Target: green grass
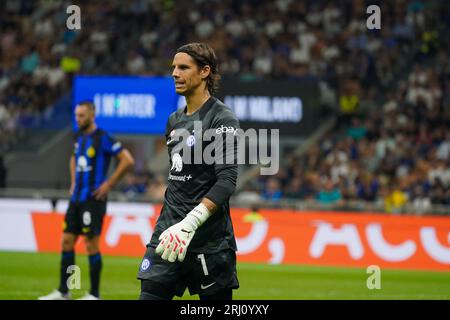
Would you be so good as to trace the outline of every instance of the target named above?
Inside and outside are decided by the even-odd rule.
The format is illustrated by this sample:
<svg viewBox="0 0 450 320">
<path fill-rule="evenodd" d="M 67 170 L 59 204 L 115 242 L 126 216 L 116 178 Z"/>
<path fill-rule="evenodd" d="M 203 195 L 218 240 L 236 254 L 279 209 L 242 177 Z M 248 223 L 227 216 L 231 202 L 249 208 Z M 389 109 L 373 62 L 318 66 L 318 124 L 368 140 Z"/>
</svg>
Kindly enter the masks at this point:
<svg viewBox="0 0 450 320">
<path fill-rule="evenodd" d="M 369 290 L 366 286 L 368 275 L 365 269 L 284 265 L 280 266 L 244 263 L 238 263 L 238 272 L 241 288 L 234 292 L 234 299 L 253 299 L 257 300 L 272 299 L 408 299 L 450 299 L 450 273 L 386 270 L 381 270 L 381 289 Z M 35 299 L 41 295 L 47 294 L 57 286 L 60 255 L 47 253 L 30 253 L 0 252 L 0 299 Z M 140 289 L 140 282 L 135 278 L 141 259 L 137 258 L 103 256 L 104 266 L 102 275 L 101 292 L 103 299 L 137 299 Z M 78 255 L 76 262 L 82 270 L 81 290 L 73 290 L 73 297 L 77 298 L 85 293 L 89 288 L 87 256 Z M 190 296 L 187 291 L 182 299 L 198 299 L 198 296 Z"/>
</svg>

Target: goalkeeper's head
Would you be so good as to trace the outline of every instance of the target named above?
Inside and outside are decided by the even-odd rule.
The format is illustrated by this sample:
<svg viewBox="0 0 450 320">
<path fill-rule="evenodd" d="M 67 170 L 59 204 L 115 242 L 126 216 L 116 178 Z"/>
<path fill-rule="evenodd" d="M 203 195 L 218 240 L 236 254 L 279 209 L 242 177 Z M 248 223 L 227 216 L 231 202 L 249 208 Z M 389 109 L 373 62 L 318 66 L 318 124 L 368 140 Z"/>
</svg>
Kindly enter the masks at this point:
<svg viewBox="0 0 450 320">
<path fill-rule="evenodd" d="M 190 90 L 195 89 L 204 82 L 206 88 L 212 96 L 217 90 L 220 78 L 218 67 L 218 59 L 213 49 L 208 45 L 204 43 L 189 43 L 178 48 L 175 55 L 173 64 L 174 70 L 173 75 L 175 82 L 177 94 L 187 95 Z M 188 70 L 183 73 L 183 65 L 187 63 L 188 69 L 190 63 L 194 64 L 197 68 L 197 70 Z M 181 67 L 178 70 L 177 67 Z"/>
</svg>

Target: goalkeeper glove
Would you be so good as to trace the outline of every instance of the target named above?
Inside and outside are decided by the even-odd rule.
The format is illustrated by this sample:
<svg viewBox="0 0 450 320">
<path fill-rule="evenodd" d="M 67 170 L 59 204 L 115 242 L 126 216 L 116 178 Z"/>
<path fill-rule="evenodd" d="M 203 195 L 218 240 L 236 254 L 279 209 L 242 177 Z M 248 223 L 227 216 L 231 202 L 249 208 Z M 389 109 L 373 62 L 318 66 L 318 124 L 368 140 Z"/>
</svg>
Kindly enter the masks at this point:
<svg viewBox="0 0 450 320">
<path fill-rule="evenodd" d="M 190 211 L 183 220 L 165 230 L 159 237 L 160 242 L 155 251 L 156 253 L 161 255 L 162 259 L 171 262 L 175 262 L 177 258 L 181 262 L 184 260 L 188 247 L 198 227 L 199 227 L 212 215 L 204 204 L 201 203 Z"/>
</svg>

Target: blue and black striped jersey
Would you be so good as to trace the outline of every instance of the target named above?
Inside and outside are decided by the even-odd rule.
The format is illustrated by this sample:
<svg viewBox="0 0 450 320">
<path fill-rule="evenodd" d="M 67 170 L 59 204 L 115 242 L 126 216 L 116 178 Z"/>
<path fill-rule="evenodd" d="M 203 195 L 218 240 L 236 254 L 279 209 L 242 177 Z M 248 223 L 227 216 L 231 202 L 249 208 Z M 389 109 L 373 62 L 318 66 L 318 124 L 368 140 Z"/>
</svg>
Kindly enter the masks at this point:
<svg viewBox="0 0 450 320">
<path fill-rule="evenodd" d="M 86 201 L 92 198 L 92 194 L 106 179 L 111 157 L 116 155 L 122 151 L 122 145 L 102 129 L 98 128 L 90 134 L 84 134 L 79 131 L 75 134 L 74 140 L 74 147 L 73 154 L 75 158 L 75 187 L 71 199 L 74 202 L 81 202 Z"/>
</svg>

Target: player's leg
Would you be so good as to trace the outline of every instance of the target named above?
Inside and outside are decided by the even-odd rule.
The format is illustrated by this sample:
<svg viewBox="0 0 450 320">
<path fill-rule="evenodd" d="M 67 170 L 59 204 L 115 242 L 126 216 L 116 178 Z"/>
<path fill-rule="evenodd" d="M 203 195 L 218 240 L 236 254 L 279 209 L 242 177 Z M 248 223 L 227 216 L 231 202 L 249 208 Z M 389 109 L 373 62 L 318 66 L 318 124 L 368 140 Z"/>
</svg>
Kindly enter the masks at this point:
<svg viewBox="0 0 450 320">
<path fill-rule="evenodd" d="M 68 232 L 64 232 L 62 239 L 62 249 L 60 271 L 60 282 L 58 290 L 63 294 L 67 294 L 69 290 L 68 289 L 67 281 L 71 274 L 68 270 L 70 266 L 75 265 L 75 252 L 74 250 L 78 235 L 74 233 Z"/>
<path fill-rule="evenodd" d="M 71 265 L 75 265 L 75 252 L 74 250 L 76 242 L 81 231 L 81 228 L 79 214 L 79 205 L 73 202 L 70 202 L 66 213 L 63 225 L 63 230 L 60 266 L 60 279 L 58 289 L 45 296 L 39 297 L 40 300 L 61 300 L 70 298 L 67 282 L 71 273 L 67 271 Z"/>
<path fill-rule="evenodd" d="M 74 250 L 76 242 L 81 231 L 79 205 L 73 202 L 70 202 L 66 213 L 63 227 L 62 246 L 61 262 L 60 273 L 60 282 L 58 290 L 63 294 L 67 294 L 68 290 L 67 281 L 70 276 L 70 272 L 68 273 L 68 269 L 71 265 L 75 265 L 75 250 Z"/>
<path fill-rule="evenodd" d="M 100 277 L 103 264 L 102 261 L 102 257 L 99 250 L 100 236 L 89 235 L 85 237 L 86 252 L 87 251 L 89 258 L 90 285 L 91 285 L 89 293 L 94 297 L 99 298 Z"/>
<path fill-rule="evenodd" d="M 82 232 L 85 236 L 85 244 L 89 259 L 90 282 L 91 286 L 89 294 L 81 299 L 91 299 L 100 297 L 100 283 L 101 271 L 103 266 L 102 257 L 100 251 L 100 236 L 106 211 L 106 201 L 89 200 L 85 203 L 81 211 L 82 213 Z"/>
<path fill-rule="evenodd" d="M 176 293 L 169 287 L 160 283 L 154 281 L 148 280 L 141 280 L 141 292 L 138 300 L 172 300 Z"/>
<path fill-rule="evenodd" d="M 185 282 L 181 278 L 181 264 L 178 262 L 171 263 L 162 259 L 160 256 L 155 253 L 155 248 L 148 246 L 140 267 L 137 278 L 141 281 L 141 292 L 139 298 L 141 300 L 172 300 L 175 295 L 181 296 L 184 293 L 186 286 Z"/>
</svg>

